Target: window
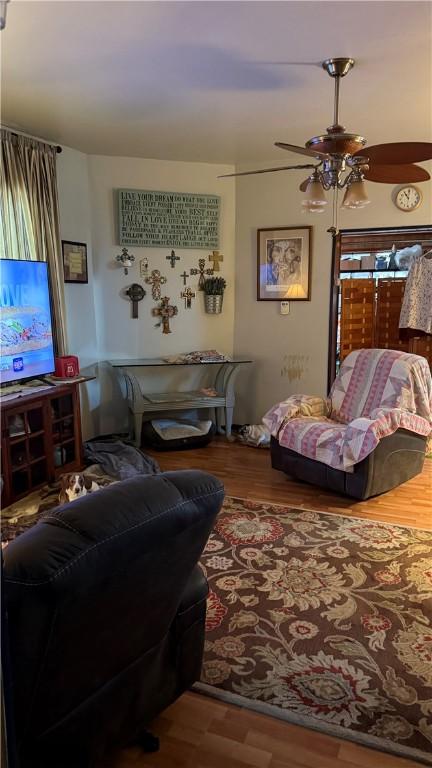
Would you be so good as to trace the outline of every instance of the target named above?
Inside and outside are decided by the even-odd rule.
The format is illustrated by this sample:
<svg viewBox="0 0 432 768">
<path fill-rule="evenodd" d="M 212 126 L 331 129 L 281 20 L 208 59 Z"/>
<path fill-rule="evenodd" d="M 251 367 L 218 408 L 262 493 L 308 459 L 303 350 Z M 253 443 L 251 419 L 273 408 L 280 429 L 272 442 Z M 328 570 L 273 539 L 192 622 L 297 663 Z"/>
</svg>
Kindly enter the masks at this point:
<svg viewBox="0 0 432 768">
<path fill-rule="evenodd" d="M 351 350 L 368 347 L 408 349 L 408 343 L 399 339 L 398 320 L 409 265 L 400 253 L 401 249 L 418 244 L 424 251 L 432 246 L 432 227 L 418 227 L 366 230 L 342 230 L 334 239 L 330 319 L 329 382 L 330 387 L 341 362 Z"/>
</svg>

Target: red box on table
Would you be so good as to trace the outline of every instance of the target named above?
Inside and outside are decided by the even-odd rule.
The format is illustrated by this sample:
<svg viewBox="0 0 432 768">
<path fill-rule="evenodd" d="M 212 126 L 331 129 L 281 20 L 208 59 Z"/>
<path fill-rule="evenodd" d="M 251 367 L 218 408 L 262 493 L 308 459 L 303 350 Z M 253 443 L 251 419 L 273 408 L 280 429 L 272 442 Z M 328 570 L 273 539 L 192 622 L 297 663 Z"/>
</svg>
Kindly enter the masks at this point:
<svg viewBox="0 0 432 768">
<path fill-rule="evenodd" d="M 71 378 L 75 377 L 79 375 L 79 365 L 78 358 L 72 355 L 55 358 L 55 376 L 59 378 Z"/>
</svg>

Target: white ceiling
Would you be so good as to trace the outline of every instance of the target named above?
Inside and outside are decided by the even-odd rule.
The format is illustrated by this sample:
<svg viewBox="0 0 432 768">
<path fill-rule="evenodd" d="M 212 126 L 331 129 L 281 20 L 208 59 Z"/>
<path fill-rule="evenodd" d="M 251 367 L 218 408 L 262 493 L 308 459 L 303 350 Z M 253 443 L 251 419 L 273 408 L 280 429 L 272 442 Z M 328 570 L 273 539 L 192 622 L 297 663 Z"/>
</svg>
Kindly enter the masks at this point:
<svg viewBox="0 0 432 768">
<path fill-rule="evenodd" d="M 341 121 L 347 128 L 366 136 L 369 144 L 406 140 L 432 140 L 431 3 L 422 2 L 270 2 L 207 2 L 75 1 L 70 2 L 13 0 L 9 3 L 6 29 L 1 33 L 2 55 L 2 122 L 15 128 L 89 153 L 210 162 L 237 163 L 272 161 L 287 163 L 299 159 L 273 147 L 274 140 L 301 144 L 333 122 L 333 83 L 317 63 L 329 56 L 349 55 L 356 59 L 356 67 L 341 84 Z"/>
</svg>

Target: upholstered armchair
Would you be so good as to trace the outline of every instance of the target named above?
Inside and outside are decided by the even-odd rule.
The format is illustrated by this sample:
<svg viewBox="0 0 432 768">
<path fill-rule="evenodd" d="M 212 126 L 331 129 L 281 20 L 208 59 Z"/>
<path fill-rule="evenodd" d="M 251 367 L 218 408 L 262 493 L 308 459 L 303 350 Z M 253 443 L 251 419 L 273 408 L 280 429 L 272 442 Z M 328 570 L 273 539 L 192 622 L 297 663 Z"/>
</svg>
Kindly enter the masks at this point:
<svg viewBox="0 0 432 768">
<path fill-rule="evenodd" d="M 424 460 L 426 441 L 432 430 L 432 379 L 428 363 L 424 357 L 397 351 L 372 349 L 352 352 L 343 362 L 327 399 L 305 395 L 294 395 L 273 407 L 262 420 L 271 433 L 271 454 L 273 466 L 298 479 L 317 484 L 353 497 L 363 499 L 385 492 L 421 472 Z"/>
<path fill-rule="evenodd" d="M 117 483 L 47 513 L 40 522 L 10 543 L 4 551 L 4 589 L 11 668 L 14 724 L 20 768 L 89 768 L 99 763 L 104 753 L 124 744 L 141 744 L 150 721 L 199 678 L 204 644 L 207 583 L 197 564 L 225 495 L 221 482 L 207 473 L 189 470 L 137 477 Z"/>
</svg>

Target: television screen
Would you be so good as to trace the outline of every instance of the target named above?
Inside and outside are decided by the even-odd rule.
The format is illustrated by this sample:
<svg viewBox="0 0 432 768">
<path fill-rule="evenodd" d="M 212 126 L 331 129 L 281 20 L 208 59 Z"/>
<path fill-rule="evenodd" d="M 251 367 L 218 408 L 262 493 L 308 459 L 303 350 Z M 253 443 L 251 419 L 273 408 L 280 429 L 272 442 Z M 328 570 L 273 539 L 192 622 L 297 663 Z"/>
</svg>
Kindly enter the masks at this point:
<svg viewBox="0 0 432 768">
<path fill-rule="evenodd" d="M 3 383 L 40 376 L 54 371 L 54 357 L 50 303 L 48 281 L 47 264 L 43 262 L 16 260 L 0 260 L 0 382 Z"/>
</svg>

